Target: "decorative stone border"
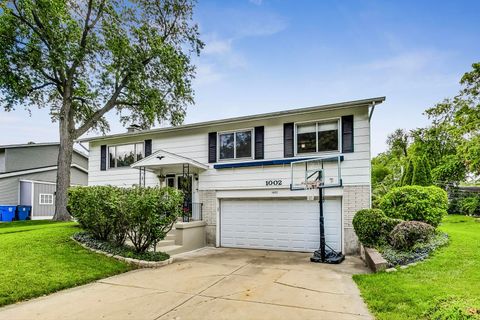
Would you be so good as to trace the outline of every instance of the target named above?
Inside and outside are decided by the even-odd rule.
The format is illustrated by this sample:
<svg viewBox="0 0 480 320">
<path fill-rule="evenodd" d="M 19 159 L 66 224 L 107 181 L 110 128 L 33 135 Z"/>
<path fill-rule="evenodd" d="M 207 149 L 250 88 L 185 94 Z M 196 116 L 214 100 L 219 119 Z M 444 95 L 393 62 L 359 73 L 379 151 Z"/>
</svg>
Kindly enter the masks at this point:
<svg viewBox="0 0 480 320">
<path fill-rule="evenodd" d="M 84 248 L 96 253 L 102 254 L 106 256 L 115 258 L 116 259 L 136 266 L 140 268 L 158 268 L 170 264 L 174 262 L 173 256 L 166 260 L 160 261 L 148 261 L 130 258 L 120 256 L 109 253 L 99 250 L 91 248 L 84 244 L 71 237 L 72 240 Z"/>
<path fill-rule="evenodd" d="M 373 248 L 365 247 L 361 244 L 361 256 L 363 260 L 364 260 L 366 264 L 373 272 L 377 272 L 386 270 L 388 265 L 388 263 L 378 251 Z"/>
</svg>

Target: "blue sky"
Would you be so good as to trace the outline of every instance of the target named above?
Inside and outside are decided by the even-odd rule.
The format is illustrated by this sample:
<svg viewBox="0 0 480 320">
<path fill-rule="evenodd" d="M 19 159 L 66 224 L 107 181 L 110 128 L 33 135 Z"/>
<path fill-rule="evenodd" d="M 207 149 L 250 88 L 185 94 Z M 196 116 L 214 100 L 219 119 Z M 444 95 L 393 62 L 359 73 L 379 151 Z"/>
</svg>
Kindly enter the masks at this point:
<svg viewBox="0 0 480 320">
<path fill-rule="evenodd" d="M 372 150 L 374 154 L 384 150 L 386 135 L 397 127 L 409 129 L 425 125 L 428 121 L 422 114 L 424 109 L 458 92 L 460 75 L 469 70 L 473 62 L 480 61 L 479 19 L 480 1 L 390 1 L 236 0 L 200 1 L 195 14 L 206 46 L 201 56 L 195 60 L 198 70 L 197 78 L 194 83 L 197 102 L 187 110 L 187 123 L 372 97 L 386 95 L 387 101 L 375 110 L 372 127 Z M 51 124 L 47 110 L 33 110 L 31 118 L 24 109 L 9 113 L 0 111 L 0 144 L 19 143 L 30 141 L 50 141 L 58 139 L 57 124 Z M 114 115 L 110 115 L 112 133 L 125 132 Z"/>
</svg>

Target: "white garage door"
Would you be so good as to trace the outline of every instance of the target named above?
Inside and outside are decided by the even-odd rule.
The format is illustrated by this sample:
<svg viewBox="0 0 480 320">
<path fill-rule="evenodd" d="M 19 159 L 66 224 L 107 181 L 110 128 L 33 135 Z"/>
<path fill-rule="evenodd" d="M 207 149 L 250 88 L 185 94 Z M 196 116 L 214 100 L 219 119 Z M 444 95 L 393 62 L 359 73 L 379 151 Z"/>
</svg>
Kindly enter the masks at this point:
<svg viewBox="0 0 480 320">
<path fill-rule="evenodd" d="M 221 246 L 226 247 L 248 248 L 312 252 L 319 248 L 319 210 L 318 201 L 296 200 L 289 199 L 263 200 L 250 199 L 246 200 L 232 199 L 223 199 L 221 203 L 221 213 L 220 232 Z M 326 243 L 334 249 L 341 252 L 341 199 L 328 199 L 324 203 Z"/>
</svg>

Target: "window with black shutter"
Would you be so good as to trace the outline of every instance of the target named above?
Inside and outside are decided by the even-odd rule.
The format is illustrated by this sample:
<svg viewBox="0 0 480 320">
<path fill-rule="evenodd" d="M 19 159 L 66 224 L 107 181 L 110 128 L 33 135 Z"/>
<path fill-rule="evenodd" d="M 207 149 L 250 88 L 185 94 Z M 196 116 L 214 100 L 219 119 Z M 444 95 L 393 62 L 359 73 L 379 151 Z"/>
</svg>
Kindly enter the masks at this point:
<svg viewBox="0 0 480 320">
<path fill-rule="evenodd" d="M 210 132 L 208 135 L 208 162 L 210 163 L 214 163 L 216 162 L 217 152 L 217 133 L 215 132 Z"/>
<path fill-rule="evenodd" d="M 147 157 L 151 155 L 152 153 L 152 141 L 151 139 L 147 139 L 146 141 L 145 139 L 145 146 L 144 144 L 145 152 L 145 157 Z"/>
<path fill-rule="evenodd" d="M 264 126 L 259 126 L 254 128 L 255 142 L 255 146 L 254 155 L 255 159 L 264 159 Z"/>
<path fill-rule="evenodd" d="M 342 152 L 345 153 L 354 152 L 354 132 L 353 123 L 354 117 L 353 115 L 349 115 L 347 116 L 342 116 Z"/>
<path fill-rule="evenodd" d="M 101 158 L 100 169 L 101 171 L 105 171 L 106 170 L 107 162 L 107 146 L 105 145 L 101 145 Z"/>
<path fill-rule="evenodd" d="M 294 155 L 294 123 L 284 123 L 284 131 L 283 129 L 284 135 L 284 157 L 293 157 Z"/>
</svg>

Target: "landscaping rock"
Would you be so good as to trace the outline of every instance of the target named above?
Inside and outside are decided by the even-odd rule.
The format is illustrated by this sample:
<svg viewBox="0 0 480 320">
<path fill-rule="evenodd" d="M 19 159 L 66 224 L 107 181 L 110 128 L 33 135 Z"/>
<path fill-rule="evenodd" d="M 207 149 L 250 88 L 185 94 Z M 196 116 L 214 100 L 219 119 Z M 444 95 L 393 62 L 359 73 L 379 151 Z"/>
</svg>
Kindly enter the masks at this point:
<svg viewBox="0 0 480 320">
<path fill-rule="evenodd" d="M 389 268 L 385 270 L 385 271 L 389 273 L 391 272 L 395 272 L 399 271 L 395 268 Z"/>
<path fill-rule="evenodd" d="M 130 264 L 134 265 L 139 268 L 156 268 L 164 266 L 170 264 L 174 262 L 173 256 L 166 260 L 160 261 L 147 261 L 124 257 L 106 252 L 101 250 L 94 249 L 81 242 L 77 240 L 72 236 L 71 239 L 86 249 L 87 249 L 96 253 L 102 254 Z"/>
<path fill-rule="evenodd" d="M 365 261 L 367 265 L 373 272 L 377 272 L 385 270 L 387 267 L 388 263 L 382 256 L 378 251 L 373 248 L 369 248 L 365 247 Z"/>
</svg>

